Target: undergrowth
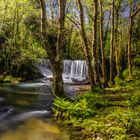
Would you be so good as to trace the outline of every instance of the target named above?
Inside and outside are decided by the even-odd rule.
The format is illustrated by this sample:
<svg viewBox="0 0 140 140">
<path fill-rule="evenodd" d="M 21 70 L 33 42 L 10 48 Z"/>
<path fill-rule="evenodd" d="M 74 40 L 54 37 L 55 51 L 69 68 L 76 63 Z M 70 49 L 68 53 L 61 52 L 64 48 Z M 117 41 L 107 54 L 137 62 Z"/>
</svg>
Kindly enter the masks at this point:
<svg viewBox="0 0 140 140">
<path fill-rule="evenodd" d="M 132 140 L 139 139 L 140 137 L 140 90 L 135 90 L 137 91 L 129 92 L 125 93 L 123 92 L 113 95 L 113 97 L 109 98 L 108 99 L 107 94 L 105 93 L 99 94 L 101 93 L 90 93 L 92 92 L 85 93 L 75 99 L 71 100 L 67 99 L 56 98 L 55 103 L 54 113 L 55 117 L 66 125 L 69 125 L 77 129 L 82 131 L 83 135 L 83 139 L 89 139 L 87 140 L 94 139 L 101 139 L 106 140 L 110 139 L 117 140 Z M 112 98 L 115 98 L 119 100 L 118 101 L 116 100 L 112 100 Z M 108 96 L 112 96 L 111 92 Z M 120 106 L 121 102 L 124 105 Z M 119 98 L 120 98 L 122 99 L 120 101 Z"/>
<path fill-rule="evenodd" d="M 74 99 L 68 99 L 56 98 L 55 103 L 54 114 L 56 118 L 66 125 L 81 131 L 83 135 L 82 140 L 97 140 L 95 139 L 104 140 L 136 140 L 140 139 L 140 68 L 133 68 L 133 77 L 129 77 L 128 69 L 124 70 L 121 78 L 116 76 L 115 81 L 115 86 L 111 88 L 108 88 L 100 90 L 97 89 L 94 93 L 89 92 L 81 94 L 81 95 Z"/>
</svg>

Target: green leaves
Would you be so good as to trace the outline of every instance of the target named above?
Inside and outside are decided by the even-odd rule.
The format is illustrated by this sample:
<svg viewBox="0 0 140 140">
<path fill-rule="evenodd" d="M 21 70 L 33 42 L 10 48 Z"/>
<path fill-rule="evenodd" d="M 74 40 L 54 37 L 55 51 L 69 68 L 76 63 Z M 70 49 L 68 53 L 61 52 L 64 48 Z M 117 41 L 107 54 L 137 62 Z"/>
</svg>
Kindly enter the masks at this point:
<svg viewBox="0 0 140 140">
<path fill-rule="evenodd" d="M 95 111 L 90 108 L 89 109 L 88 102 L 86 99 L 82 99 L 78 101 L 72 102 L 68 101 L 70 100 L 58 98 L 55 101 L 54 106 L 55 104 L 56 109 L 55 108 L 54 111 L 55 112 L 55 110 L 58 110 L 63 114 L 61 114 L 62 116 L 60 117 L 63 117 L 67 119 L 68 118 L 76 117 L 77 119 L 81 118 L 83 119 L 91 117 L 95 115 L 96 113 Z M 56 115 L 56 116 L 60 115 L 57 113 L 59 112 L 55 113 Z"/>
<path fill-rule="evenodd" d="M 139 91 L 135 92 L 137 93 L 125 93 L 121 95 L 124 102 L 125 102 L 126 106 L 121 106 L 118 104 L 122 101 L 116 102 L 114 105 L 114 100 L 112 100 L 110 95 L 110 99 L 106 100 L 106 93 L 102 94 L 90 93 L 86 93 L 73 100 L 63 99 L 58 98 L 56 99 L 54 105 L 55 103 L 54 113 L 57 118 L 62 119 L 62 122 L 66 123 L 64 124 L 69 124 L 73 126 L 75 128 L 81 129 L 83 134 L 87 139 L 92 137 L 93 139 L 97 137 L 101 139 L 105 139 L 122 140 L 129 139 L 127 140 L 134 139 L 140 137 L 140 128 L 139 130 L 140 122 L 140 104 L 139 106 L 140 100 Z M 115 97 L 114 95 L 113 98 Z"/>
</svg>

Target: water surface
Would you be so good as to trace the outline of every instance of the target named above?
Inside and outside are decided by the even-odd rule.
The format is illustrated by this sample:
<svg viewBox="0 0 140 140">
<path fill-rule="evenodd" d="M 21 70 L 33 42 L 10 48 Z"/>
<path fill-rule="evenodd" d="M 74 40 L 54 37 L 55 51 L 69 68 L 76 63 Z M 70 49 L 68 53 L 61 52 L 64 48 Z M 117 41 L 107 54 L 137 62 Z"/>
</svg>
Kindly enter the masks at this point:
<svg viewBox="0 0 140 140">
<path fill-rule="evenodd" d="M 53 98 L 51 92 L 51 83 L 49 82 L 44 83 L 42 82 L 30 82 L 30 83 L 8 84 L 0 84 L 0 140 L 70 140 L 70 134 L 62 128 L 55 123 L 52 119 L 52 113 L 51 113 L 53 106 Z M 64 90 L 71 91 L 68 95 L 73 97 L 75 90 L 76 89 L 68 86 Z"/>
</svg>

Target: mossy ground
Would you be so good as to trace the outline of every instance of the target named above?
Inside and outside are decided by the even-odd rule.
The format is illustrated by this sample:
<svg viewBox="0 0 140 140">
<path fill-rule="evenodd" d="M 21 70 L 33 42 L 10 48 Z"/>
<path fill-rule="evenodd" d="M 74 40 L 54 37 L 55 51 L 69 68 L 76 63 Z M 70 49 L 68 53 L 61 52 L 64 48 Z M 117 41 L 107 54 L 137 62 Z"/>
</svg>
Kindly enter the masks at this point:
<svg viewBox="0 0 140 140">
<path fill-rule="evenodd" d="M 133 86 L 132 82 L 129 82 L 130 86 L 129 87 L 128 83 L 124 86 L 117 86 L 113 88 L 107 88 L 97 93 L 93 93 L 89 92 L 81 94 L 75 99 L 71 100 L 67 99 L 63 99 L 57 98 L 55 101 L 55 105 L 54 114 L 57 119 L 69 128 L 69 126 L 81 132 L 81 137 L 77 136 L 79 140 L 95 140 L 93 139 L 107 140 L 111 139 L 116 140 L 135 140 L 140 139 L 140 90 L 138 85 Z"/>
</svg>

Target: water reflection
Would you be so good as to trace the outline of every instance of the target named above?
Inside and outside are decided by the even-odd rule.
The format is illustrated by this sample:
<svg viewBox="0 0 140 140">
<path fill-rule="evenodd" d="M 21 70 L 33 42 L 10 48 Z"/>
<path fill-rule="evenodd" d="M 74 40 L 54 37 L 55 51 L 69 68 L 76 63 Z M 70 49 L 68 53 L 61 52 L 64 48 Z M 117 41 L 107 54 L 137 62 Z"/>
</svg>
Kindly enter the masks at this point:
<svg viewBox="0 0 140 140">
<path fill-rule="evenodd" d="M 46 122 L 40 119 L 31 119 L 29 120 L 25 123 L 17 128 L 16 131 L 12 130 L 9 131 L 4 134 L 0 137 L 0 140 L 70 140 L 70 136 L 66 133 L 65 133 L 62 131 L 55 125 L 49 122 Z"/>
<path fill-rule="evenodd" d="M 31 118 L 42 118 L 42 117 L 46 118 L 50 118 L 51 114 L 51 112 L 50 112 L 53 105 L 53 98 L 50 92 L 47 92 L 46 87 L 44 90 L 45 83 L 35 83 L 31 82 L 33 83 L 29 83 L 9 84 L 0 84 L 0 132 L 4 132 L 7 131 L 15 126 L 16 127 L 27 121 Z"/>
<path fill-rule="evenodd" d="M 55 125 L 49 122 L 43 121 L 50 119 L 52 115 L 51 111 L 53 107 L 53 98 L 51 92 L 51 82 L 42 83 L 40 82 L 36 83 L 38 82 L 32 83 L 34 82 L 30 83 L 8 84 L 0 84 L 0 140 L 68 140 L 70 139 L 69 135 L 64 132 L 66 131 L 61 131 L 61 129 Z M 68 97 L 72 97 L 76 96 L 76 90 L 78 90 L 78 88 L 74 86 L 65 85 L 65 92 L 66 90 Z"/>
</svg>

